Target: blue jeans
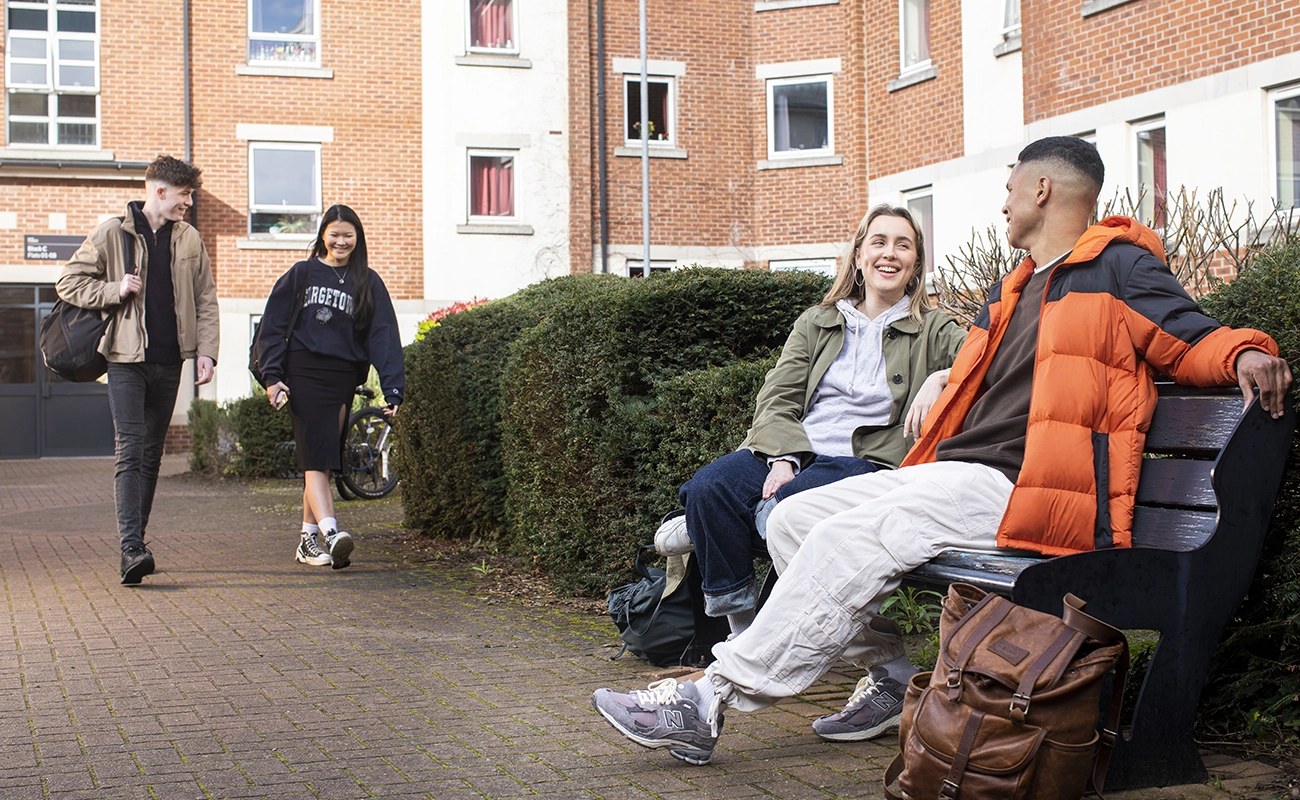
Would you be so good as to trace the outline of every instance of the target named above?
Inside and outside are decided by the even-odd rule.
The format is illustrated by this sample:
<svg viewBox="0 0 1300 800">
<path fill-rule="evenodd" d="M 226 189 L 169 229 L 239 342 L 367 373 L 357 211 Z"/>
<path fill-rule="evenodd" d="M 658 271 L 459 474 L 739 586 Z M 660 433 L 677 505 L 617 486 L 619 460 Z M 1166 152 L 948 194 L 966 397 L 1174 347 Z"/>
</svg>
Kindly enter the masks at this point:
<svg viewBox="0 0 1300 800">
<path fill-rule="evenodd" d="M 115 449 L 116 461 L 114 482 L 116 512 L 122 550 L 142 546 L 155 492 L 166 435 L 175 405 L 181 374 L 181 364 L 129 363 L 109 363 L 107 374 L 109 403 L 115 429 Z"/>
<path fill-rule="evenodd" d="M 756 604 L 754 553 L 766 554 L 766 547 L 755 526 L 755 512 L 762 501 L 762 488 L 769 471 L 765 461 L 745 449 L 721 457 L 699 470 L 679 491 L 679 499 L 686 511 L 686 522 L 702 577 L 706 614 L 717 617 L 754 608 Z M 815 460 L 776 493 L 777 501 L 802 491 L 831 483 L 847 477 L 877 471 L 874 463 L 854 457 L 816 456 Z"/>
</svg>

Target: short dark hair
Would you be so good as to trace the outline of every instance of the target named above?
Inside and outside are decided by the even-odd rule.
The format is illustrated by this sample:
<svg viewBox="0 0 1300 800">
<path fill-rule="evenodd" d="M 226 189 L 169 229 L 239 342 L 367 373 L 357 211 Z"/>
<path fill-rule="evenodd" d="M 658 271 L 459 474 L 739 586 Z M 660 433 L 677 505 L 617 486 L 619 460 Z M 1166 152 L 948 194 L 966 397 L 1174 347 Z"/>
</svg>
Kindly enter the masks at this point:
<svg viewBox="0 0 1300 800">
<path fill-rule="evenodd" d="M 1075 136 L 1055 136 L 1040 139 L 1029 144 L 1019 153 L 1018 160 L 1021 164 L 1048 160 L 1055 161 L 1073 170 L 1091 182 L 1099 191 L 1104 182 L 1105 170 L 1104 165 L 1095 145 Z"/>
<path fill-rule="evenodd" d="M 201 186 L 201 170 L 179 159 L 165 155 L 160 155 L 146 168 L 145 175 L 146 181 L 154 181 L 177 187 L 186 187 L 196 190 Z"/>
</svg>

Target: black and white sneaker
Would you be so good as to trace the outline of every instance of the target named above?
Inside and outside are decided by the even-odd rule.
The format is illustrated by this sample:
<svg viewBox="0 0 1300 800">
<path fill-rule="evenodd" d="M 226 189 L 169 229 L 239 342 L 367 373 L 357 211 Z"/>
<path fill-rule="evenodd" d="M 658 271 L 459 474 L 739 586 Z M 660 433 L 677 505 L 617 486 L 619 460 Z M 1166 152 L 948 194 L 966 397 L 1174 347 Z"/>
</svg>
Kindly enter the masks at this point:
<svg viewBox="0 0 1300 800">
<path fill-rule="evenodd" d="M 332 568 L 336 570 L 345 568 L 350 565 L 350 554 L 354 548 L 353 538 L 345 531 L 325 531 L 325 537 Z"/>
<path fill-rule="evenodd" d="M 821 738 L 833 741 L 858 741 L 872 739 L 899 725 L 903 707 L 903 700 L 906 687 L 893 678 L 882 668 L 876 667 L 860 680 L 843 709 L 839 712 L 821 717 L 812 723 L 813 730 Z"/>
<path fill-rule="evenodd" d="M 315 534 L 303 534 L 295 554 L 296 561 L 314 566 L 328 565 L 332 563 L 332 557 L 320 549 Z"/>
</svg>

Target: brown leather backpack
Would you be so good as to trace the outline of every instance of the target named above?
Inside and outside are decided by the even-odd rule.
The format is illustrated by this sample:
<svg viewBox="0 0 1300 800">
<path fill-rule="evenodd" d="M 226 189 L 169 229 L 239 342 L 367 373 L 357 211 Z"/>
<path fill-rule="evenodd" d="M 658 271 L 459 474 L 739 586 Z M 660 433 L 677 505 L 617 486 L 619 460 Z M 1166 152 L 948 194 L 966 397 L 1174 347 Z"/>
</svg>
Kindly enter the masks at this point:
<svg viewBox="0 0 1300 800">
<path fill-rule="evenodd" d="M 885 796 L 899 800 L 887 787 L 897 778 L 905 800 L 1077 800 L 1084 795 L 1090 774 L 1099 795 L 1114 744 L 1129 661 L 1128 642 L 1120 631 L 1084 613 L 1085 602 L 1071 594 L 1065 596 L 1063 618 L 1031 610 L 967 584 L 952 584 L 942 609 L 940 655 L 934 672 L 914 675 L 906 692 L 900 730 L 901 751 L 886 772 Z M 1114 666 L 1116 673 L 1106 723 L 1098 730 L 1100 690 L 1103 677 Z"/>
</svg>

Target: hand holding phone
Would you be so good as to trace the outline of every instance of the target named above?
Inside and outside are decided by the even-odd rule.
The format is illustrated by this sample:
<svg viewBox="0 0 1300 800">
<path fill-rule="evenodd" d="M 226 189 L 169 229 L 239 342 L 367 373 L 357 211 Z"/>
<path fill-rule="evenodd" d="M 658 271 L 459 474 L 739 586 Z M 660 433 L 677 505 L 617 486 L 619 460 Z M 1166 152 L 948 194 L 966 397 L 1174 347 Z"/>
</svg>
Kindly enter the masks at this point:
<svg viewBox="0 0 1300 800">
<path fill-rule="evenodd" d="M 277 410 L 281 409 L 288 403 L 288 394 L 282 389 L 278 394 L 275 401 L 274 406 Z"/>
</svg>

